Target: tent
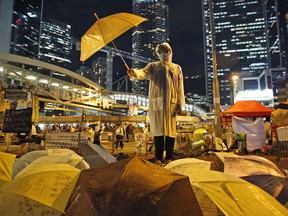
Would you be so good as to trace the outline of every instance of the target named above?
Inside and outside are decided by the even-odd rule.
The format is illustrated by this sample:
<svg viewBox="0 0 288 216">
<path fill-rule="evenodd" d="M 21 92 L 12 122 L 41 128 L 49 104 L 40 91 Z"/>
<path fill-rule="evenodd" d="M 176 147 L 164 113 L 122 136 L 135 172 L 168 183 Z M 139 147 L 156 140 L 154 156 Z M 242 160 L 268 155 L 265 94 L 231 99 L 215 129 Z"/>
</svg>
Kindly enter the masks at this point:
<svg viewBox="0 0 288 216">
<path fill-rule="evenodd" d="M 222 111 L 222 116 L 225 117 L 229 116 L 248 117 L 260 117 L 260 116 L 264 117 L 268 117 L 270 116 L 273 109 L 269 108 L 254 100 L 244 100 L 242 101 L 238 101 L 228 109 L 223 112 Z"/>
</svg>

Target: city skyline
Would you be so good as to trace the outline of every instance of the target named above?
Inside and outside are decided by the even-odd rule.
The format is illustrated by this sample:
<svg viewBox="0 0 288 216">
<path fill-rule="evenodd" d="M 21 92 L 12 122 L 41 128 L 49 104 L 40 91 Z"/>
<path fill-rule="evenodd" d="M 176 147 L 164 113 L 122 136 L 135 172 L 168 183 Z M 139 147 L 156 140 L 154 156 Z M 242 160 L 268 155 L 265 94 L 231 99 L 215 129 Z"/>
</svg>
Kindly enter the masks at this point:
<svg viewBox="0 0 288 216">
<path fill-rule="evenodd" d="M 190 92 L 196 93 L 201 95 L 205 95 L 204 68 L 202 22 L 201 1 L 199 0 L 196 4 L 186 0 L 179 2 L 171 0 L 166 2 L 170 7 L 170 41 L 173 51 L 173 61 L 182 67 L 184 76 L 190 77 L 194 77 L 198 75 L 203 76 L 200 83 L 198 78 L 196 82 L 191 79 L 185 80 L 185 89 L 187 93 Z M 81 37 L 96 20 L 95 13 L 101 18 L 115 13 L 124 12 L 132 13 L 132 0 L 127 0 L 117 1 L 109 0 L 104 2 L 100 1 L 90 0 L 83 2 L 73 0 L 69 1 L 65 0 L 61 1 L 51 0 L 47 2 L 44 0 L 43 17 L 54 19 L 71 25 L 72 36 L 79 40 Z M 128 31 L 114 41 L 119 49 L 127 52 L 131 52 L 132 44 L 132 31 Z M 83 64 L 79 60 L 80 52 L 72 58 L 77 62 L 73 62 L 74 69 L 83 65 L 90 67 L 93 60 L 100 56 L 104 56 L 107 54 L 99 52 L 94 55 Z M 125 75 L 125 70 L 126 70 L 119 57 L 115 57 L 114 60 L 116 67 L 114 73 L 117 73 Z M 131 61 L 127 60 L 130 67 L 131 65 Z M 196 13 L 191 13 L 192 9 Z"/>
</svg>

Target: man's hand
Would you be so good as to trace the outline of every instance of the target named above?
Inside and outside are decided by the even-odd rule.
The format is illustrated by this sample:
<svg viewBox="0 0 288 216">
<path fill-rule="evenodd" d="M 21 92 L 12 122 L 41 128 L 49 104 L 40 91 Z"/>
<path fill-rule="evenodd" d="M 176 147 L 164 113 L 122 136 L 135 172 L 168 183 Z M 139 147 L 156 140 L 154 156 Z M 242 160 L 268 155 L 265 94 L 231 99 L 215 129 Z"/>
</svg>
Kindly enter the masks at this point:
<svg viewBox="0 0 288 216">
<path fill-rule="evenodd" d="M 136 77 L 136 75 L 135 71 L 131 68 L 132 69 L 127 70 L 127 75 L 130 77 L 128 78 L 132 78 Z"/>
<path fill-rule="evenodd" d="M 179 104 L 177 104 L 176 114 L 179 115 L 182 111 L 182 106 Z"/>
</svg>

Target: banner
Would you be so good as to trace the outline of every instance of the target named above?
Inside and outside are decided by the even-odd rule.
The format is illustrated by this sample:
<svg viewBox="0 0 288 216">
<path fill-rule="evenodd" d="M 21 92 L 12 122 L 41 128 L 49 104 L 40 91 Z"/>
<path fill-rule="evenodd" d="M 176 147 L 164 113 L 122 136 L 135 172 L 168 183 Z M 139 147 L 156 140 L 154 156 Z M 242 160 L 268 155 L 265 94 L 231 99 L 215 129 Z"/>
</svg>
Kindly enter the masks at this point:
<svg viewBox="0 0 288 216">
<path fill-rule="evenodd" d="M 129 114 L 132 116 L 137 116 L 138 114 L 138 109 L 136 101 L 132 100 L 130 100 L 129 103 Z"/>
<path fill-rule="evenodd" d="M 66 149 L 74 148 L 78 148 L 79 143 L 88 143 L 88 133 L 77 133 L 79 132 L 73 133 L 64 132 L 62 133 L 46 133 L 45 136 L 45 149 L 62 148 L 68 148 Z"/>
<path fill-rule="evenodd" d="M 11 110 L 7 109 L 5 113 L 4 119 L 3 130 L 2 129 L 3 132 L 14 133 L 29 133 L 31 132 L 32 124 L 32 108 L 26 108 L 28 109 L 15 110 Z"/>
<path fill-rule="evenodd" d="M 145 154 L 146 152 L 146 138 L 144 133 L 136 133 L 135 136 L 136 152 L 136 154 Z"/>
</svg>

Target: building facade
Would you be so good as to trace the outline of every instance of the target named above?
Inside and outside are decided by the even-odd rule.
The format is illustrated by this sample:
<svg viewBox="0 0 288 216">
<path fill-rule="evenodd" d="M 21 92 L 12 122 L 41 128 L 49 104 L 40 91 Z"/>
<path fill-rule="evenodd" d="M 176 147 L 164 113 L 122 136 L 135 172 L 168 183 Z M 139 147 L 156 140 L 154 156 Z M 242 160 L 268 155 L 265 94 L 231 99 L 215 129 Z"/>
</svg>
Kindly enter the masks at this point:
<svg viewBox="0 0 288 216">
<path fill-rule="evenodd" d="M 149 20 L 142 23 L 137 27 L 133 28 L 132 39 L 132 55 L 142 56 L 151 59 L 152 62 L 158 60 L 155 50 L 156 46 L 161 43 L 165 42 L 169 42 L 169 8 L 165 1 L 166 0 L 133 0 L 132 11 L 135 14 L 146 18 Z M 148 85 L 148 81 L 137 81 L 132 83 L 132 89 L 133 93 L 142 94 L 147 94 Z M 136 60 L 132 60 L 132 68 L 141 68 L 146 65 Z"/>
<path fill-rule="evenodd" d="M 71 26 L 54 20 L 42 17 L 43 11 L 43 1 L 23 0 L 15 0 L 13 8 L 13 12 L 11 36 L 10 49 L 10 53 L 36 59 L 69 69 L 71 65 L 71 51 L 72 47 L 71 32 Z"/>
<path fill-rule="evenodd" d="M 14 2 L 13 11 L 11 36 L 10 49 L 10 53 L 23 56 L 29 57 L 35 59 L 39 59 L 40 39 L 40 25 L 42 17 L 41 7 L 42 7 L 41 1 L 35 2 L 37 1 L 33 1 L 25 0 L 27 1 L 16 0 Z"/>
<path fill-rule="evenodd" d="M 71 69 L 71 52 L 72 48 L 71 31 L 71 26 L 67 24 L 51 19 L 43 18 L 41 23 L 40 34 L 39 60 L 46 62 L 63 67 L 67 69 Z"/>
<path fill-rule="evenodd" d="M 232 78 L 233 74 L 249 74 L 250 77 L 258 77 L 262 72 L 271 68 L 279 68 L 283 67 L 283 60 L 284 52 L 279 41 L 279 17 L 277 16 L 277 1 L 253 0 L 222 0 L 218 1 L 212 0 L 202 0 L 203 16 L 203 21 L 205 60 L 205 67 L 207 94 L 210 103 L 213 104 L 213 69 L 211 41 L 210 18 L 209 2 L 212 2 L 213 23 L 214 31 L 214 36 L 216 51 L 217 73 L 219 82 L 220 102 L 221 105 L 228 105 L 233 104 L 232 96 L 233 92 L 233 83 Z M 249 90 L 249 81 L 244 86 Z M 254 88 L 251 82 L 251 88 Z"/>
<path fill-rule="evenodd" d="M 107 61 L 106 57 L 99 57 L 94 61 L 92 63 L 92 67 L 91 74 L 89 78 L 98 84 L 106 88 L 107 80 L 108 79 L 107 76 Z"/>
</svg>

